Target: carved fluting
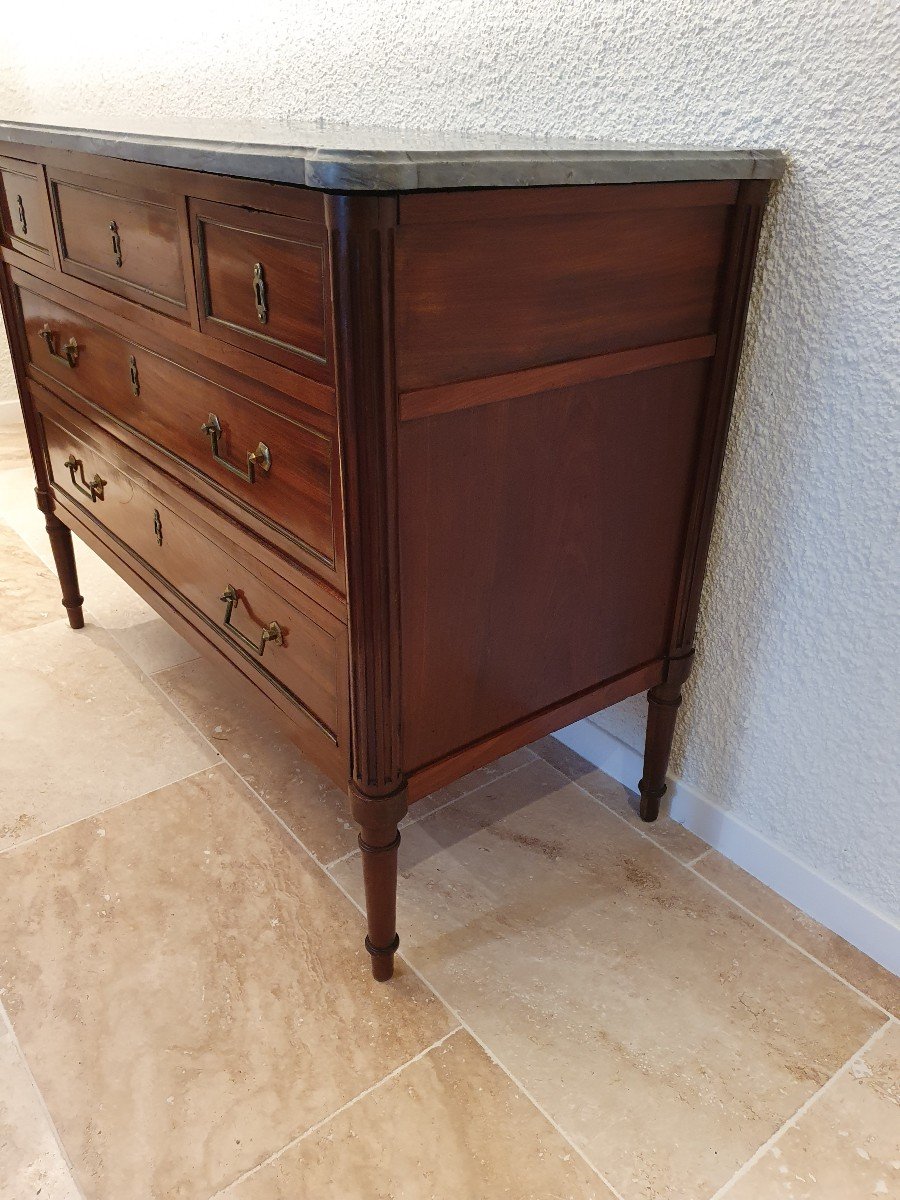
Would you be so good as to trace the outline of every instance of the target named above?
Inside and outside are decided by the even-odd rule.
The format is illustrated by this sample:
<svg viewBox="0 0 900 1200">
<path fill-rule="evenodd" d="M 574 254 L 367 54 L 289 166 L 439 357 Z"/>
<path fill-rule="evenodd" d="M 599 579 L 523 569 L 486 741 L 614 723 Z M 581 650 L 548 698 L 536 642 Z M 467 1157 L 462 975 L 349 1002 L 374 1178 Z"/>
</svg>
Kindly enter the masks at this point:
<svg viewBox="0 0 900 1200">
<path fill-rule="evenodd" d="M 358 790 L 371 797 L 395 791 L 400 783 L 397 524 L 396 507 L 396 391 L 393 380 L 391 274 L 396 202 L 382 197 L 332 197 L 327 199 L 326 212 L 330 228 L 339 416 L 345 509 L 351 662 L 351 773 Z"/>
<path fill-rule="evenodd" d="M 770 185 L 768 180 L 744 181 L 739 187 L 721 286 L 716 332 L 717 346 L 711 370 L 698 462 L 698 480 L 688 526 L 685 554 L 670 653 L 680 654 L 693 645 L 733 404 L 761 225 Z"/>
<path fill-rule="evenodd" d="M 326 218 L 330 233 L 339 421 L 347 553 L 347 589 L 350 648 L 351 762 L 350 797 L 353 816 L 359 824 L 368 927 L 365 943 L 376 981 L 389 980 L 399 940 L 396 930 L 397 857 L 400 838 L 397 827 L 407 808 L 407 793 L 400 760 L 399 583 L 397 523 L 396 400 L 393 359 L 392 302 L 393 233 L 396 222 L 396 199 L 334 196 L 326 200 Z"/>
</svg>

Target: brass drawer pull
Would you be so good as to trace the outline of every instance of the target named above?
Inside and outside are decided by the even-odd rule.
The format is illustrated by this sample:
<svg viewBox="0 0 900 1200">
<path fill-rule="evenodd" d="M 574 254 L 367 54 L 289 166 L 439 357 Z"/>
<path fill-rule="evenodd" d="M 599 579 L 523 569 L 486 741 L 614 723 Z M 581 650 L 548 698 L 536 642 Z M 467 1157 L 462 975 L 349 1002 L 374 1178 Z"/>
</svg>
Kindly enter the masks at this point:
<svg viewBox="0 0 900 1200">
<path fill-rule="evenodd" d="M 104 489 L 107 483 L 96 472 L 91 482 L 85 478 L 83 465 L 82 461 L 71 454 L 64 464 L 70 473 L 73 486 L 80 492 L 90 498 L 93 503 L 104 500 Z M 76 471 L 80 475 L 81 483 L 76 479 Z"/>
<path fill-rule="evenodd" d="M 223 623 L 233 637 L 248 647 L 259 656 L 263 656 L 267 643 L 271 642 L 277 645 L 283 645 L 283 637 L 281 629 L 277 622 L 272 622 L 262 628 L 259 643 L 255 642 L 231 624 L 232 613 L 239 601 L 238 591 L 229 583 L 220 599 L 226 604 L 225 614 Z"/>
<path fill-rule="evenodd" d="M 163 533 L 161 517 L 159 510 L 155 508 L 154 511 L 154 519 L 153 524 L 154 532 L 158 545 L 162 547 L 163 541 Z"/>
<path fill-rule="evenodd" d="M 20 232 L 23 237 L 27 235 L 27 223 L 22 195 L 17 195 L 18 222 L 19 224 Z"/>
<path fill-rule="evenodd" d="M 123 264 L 121 241 L 118 229 L 117 222 L 113 221 L 109 226 L 111 234 L 112 247 L 116 266 L 121 268 Z"/>
<path fill-rule="evenodd" d="M 267 321 L 268 315 L 266 293 L 266 286 L 263 274 L 263 268 L 261 263 L 255 263 L 253 271 L 253 284 L 256 310 L 259 322 L 264 325 Z"/>
<path fill-rule="evenodd" d="M 219 442 L 222 436 L 222 430 L 220 422 L 217 416 L 211 413 L 201 429 L 209 438 L 213 457 L 215 461 L 240 478 L 249 483 L 255 483 L 257 470 L 268 473 L 271 467 L 271 455 L 267 446 L 260 442 L 255 451 L 248 451 L 246 472 L 226 460 L 219 452 Z"/>
<path fill-rule="evenodd" d="M 75 338 L 71 337 L 63 347 L 63 354 L 58 353 L 55 346 L 55 334 L 47 323 L 40 331 L 40 336 L 44 339 L 50 356 L 55 360 L 73 368 L 77 366 L 80 348 Z"/>
<path fill-rule="evenodd" d="M 136 357 L 132 354 L 129 359 L 130 379 L 132 393 L 137 398 L 140 394 L 140 383 Z"/>
</svg>

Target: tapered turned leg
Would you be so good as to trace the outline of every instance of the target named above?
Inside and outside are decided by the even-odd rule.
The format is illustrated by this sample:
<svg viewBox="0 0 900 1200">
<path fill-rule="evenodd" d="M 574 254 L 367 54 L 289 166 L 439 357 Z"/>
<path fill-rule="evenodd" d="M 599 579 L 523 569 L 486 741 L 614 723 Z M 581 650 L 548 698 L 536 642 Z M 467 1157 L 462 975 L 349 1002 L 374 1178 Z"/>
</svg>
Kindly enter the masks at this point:
<svg viewBox="0 0 900 1200">
<path fill-rule="evenodd" d="M 639 785 L 641 818 L 647 822 L 654 822 L 659 814 L 660 802 L 666 791 L 666 778 L 678 709 L 682 701 L 682 687 L 690 672 L 693 660 L 693 650 L 681 657 L 669 660 L 667 680 L 648 691 L 648 715 L 643 772 Z"/>
<path fill-rule="evenodd" d="M 368 929 L 365 946 L 370 955 L 373 975 L 378 982 L 385 982 L 393 976 L 394 955 L 399 945 L 399 938 L 396 928 L 397 865 L 400 834 L 395 828 L 392 837 L 388 831 L 362 829 L 358 839 L 362 854 Z M 390 837 L 386 844 L 378 844 L 383 837 Z"/>
<path fill-rule="evenodd" d="M 62 592 L 62 604 L 66 608 L 70 626 L 74 629 L 80 629 L 85 625 L 82 608 L 83 598 L 79 591 L 72 536 L 71 530 L 51 512 L 46 512 L 46 527 Z"/>
<path fill-rule="evenodd" d="M 388 797 L 366 797 L 351 784 L 351 799 L 354 817 L 360 825 L 359 844 L 361 852 L 366 902 L 367 932 L 365 947 L 370 955 L 373 977 L 380 982 L 385 982 L 393 976 L 394 956 L 399 944 L 396 923 L 397 869 L 400 840 L 398 825 L 407 808 L 405 787 Z"/>
</svg>

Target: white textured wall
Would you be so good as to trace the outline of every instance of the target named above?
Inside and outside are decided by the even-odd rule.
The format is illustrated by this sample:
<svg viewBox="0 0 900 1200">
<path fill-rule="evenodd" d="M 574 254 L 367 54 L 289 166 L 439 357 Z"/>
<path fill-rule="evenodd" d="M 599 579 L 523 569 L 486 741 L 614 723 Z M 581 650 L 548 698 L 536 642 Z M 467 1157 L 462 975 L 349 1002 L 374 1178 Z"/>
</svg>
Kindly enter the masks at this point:
<svg viewBox="0 0 900 1200">
<path fill-rule="evenodd" d="M 0 51 L 0 114 L 40 120 L 67 112 L 82 121 L 91 114 L 296 115 L 424 127 L 782 147 L 793 161 L 768 222 L 701 624 L 701 656 L 681 719 L 676 766 L 683 777 L 777 842 L 878 908 L 897 911 L 897 644 L 888 631 L 897 614 L 890 545 L 898 511 L 890 489 L 896 453 L 898 240 L 891 219 L 897 204 L 897 125 L 890 93 L 897 95 L 900 42 L 896 7 L 872 0 L 689 0 L 650 4 L 580 0 L 429 0 L 335 0 L 318 4 L 263 1 L 231 14 L 227 4 L 82 5 L 41 9 L 39 39 L 33 22 L 7 23 Z M 636 701 L 604 716 L 609 726 L 637 745 L 643 714 Z"/>
</svg>

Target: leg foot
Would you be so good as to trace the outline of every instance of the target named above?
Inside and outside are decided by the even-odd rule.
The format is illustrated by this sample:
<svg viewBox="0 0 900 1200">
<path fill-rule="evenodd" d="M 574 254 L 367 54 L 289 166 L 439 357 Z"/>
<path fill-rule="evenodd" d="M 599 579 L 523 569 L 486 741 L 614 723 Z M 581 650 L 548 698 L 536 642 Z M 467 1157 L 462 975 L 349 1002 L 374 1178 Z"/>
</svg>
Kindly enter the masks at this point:
<svg viewBox="0 0 900 1200">
<path fill-rule="evenodd" d="M 359 843 L 362 854 L 368 930 L 364 945 L 370 955 L 373 977 L 380 982 L 385 982 L 393 976 L 394 955 L 399 945 L 399 938 L 396 929 L 397 858 L 401 835 L 394 826 L 393 830 L 363 829 L 359 837 Z"/>
<path fill-rule="evenodd" d="M 646 822 L 654 822 L 659 814 L 661 800 L 667 791 L 666 778 L 678 709 L 682 701 L 682 687 L 690 672 L 693 660 L 693 649 L 687 654 L 669 661 L 666 681 L 648 691 L 648 717 L 643 772 L 639 785 L 641 818 Z"/>
<path fill-rule="evenodd" d="M 377 982 L 385 982 L 392 977 L 395 953 L 399 944 L 396 926 L 397 871 L 400 840 L 398 825 L 407 812 L 407 789 L 403 782 L 391 792 L 383 794 L 365 792 L 352 780 L 348 786 L 352 815 L 360 827 L 359 842 L 361 852 L 366 902 L 367 928 L 365 947 L 371 957 L 372 973 Z"/>
<path fill-rule="evenodd" d="M 82 608 L 83 598 L 79 591 L 71 530 L 51 512 L 46 512 L 46 527 L 62 592 L 62 604 L 66 608 L 70 625 L 74 629 L 80 629 L 85 625 Z"/>
</svg>

